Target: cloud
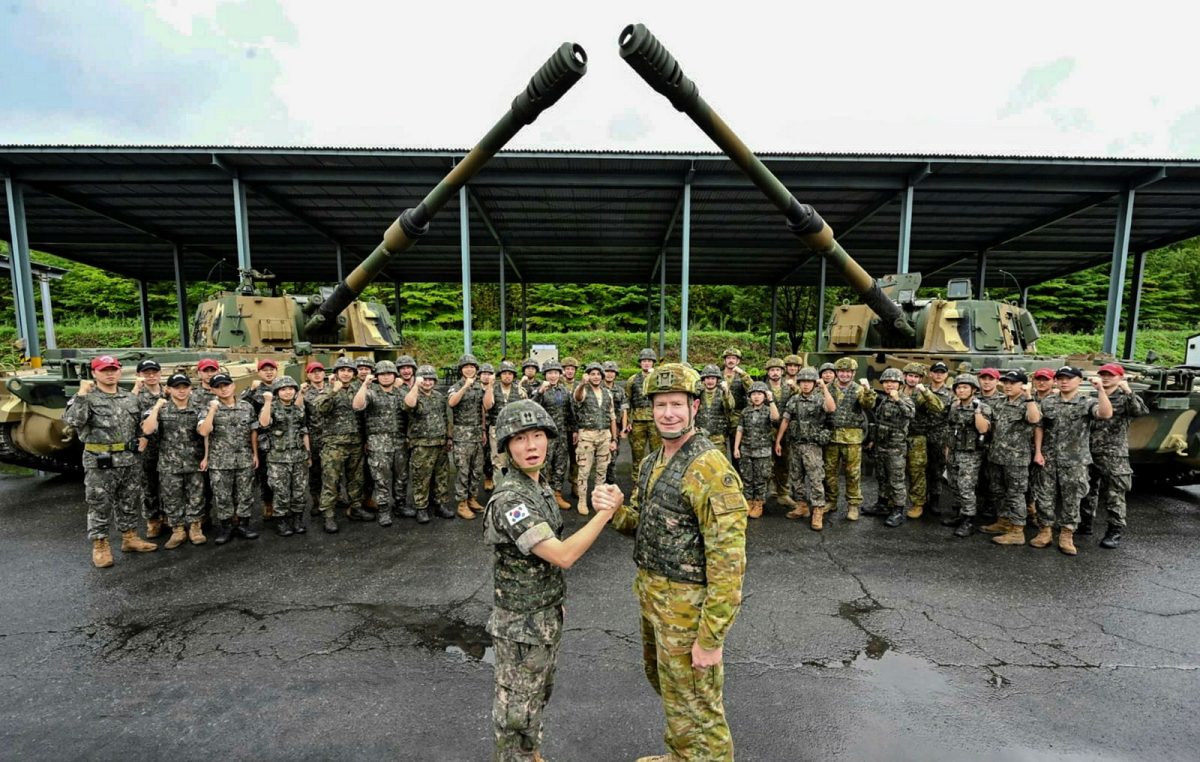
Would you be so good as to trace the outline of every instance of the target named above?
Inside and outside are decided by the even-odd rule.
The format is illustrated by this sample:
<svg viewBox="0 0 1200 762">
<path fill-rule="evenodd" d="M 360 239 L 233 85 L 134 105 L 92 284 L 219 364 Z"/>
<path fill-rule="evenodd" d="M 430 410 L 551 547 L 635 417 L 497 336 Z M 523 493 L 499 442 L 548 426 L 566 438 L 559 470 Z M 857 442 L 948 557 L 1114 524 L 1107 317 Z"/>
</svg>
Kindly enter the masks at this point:
<svg viewBox="0 0 1200 762">
<path fill-rule="evenodd" d="M 634 109 L 627 109 L 610 120 L 608 133 L 612 140 L 619 143 L 632 143 L 639 140 L 650 132 L 650 124 L 643 115 Z"/>
<path fill-rule="evenodd" d="M 1086 109 L 1075 107 L 1070 108 L 1051 108 L 1047 112 L 1051 120 L 1060 130 L 1068 132 L 1087 132 L 1092 130 L 1094 126 L 1091 116 Z"/>
<path fill-rule="evenodd" d="M 1074 71 L 1076 63 L 1073 57 L 1063 57 L 1049 63 L 1033 67 L 1027 70 L 1014 90 L 1010 93 L 1008 102 L 998 113 L 998 118 L 1004 118 L 1021 113 L 1027 109 L 1052 97 L 1056 90 Z"/>
<path fill-rule="evenodd" d="M 1182 115 L 1174 121 L 1168 130 L 1168 141 L 1170 150 L 1175 154 L 1181 156 L 1200 157 L 1200 107 L 1196 107 Z"/>
</svg>

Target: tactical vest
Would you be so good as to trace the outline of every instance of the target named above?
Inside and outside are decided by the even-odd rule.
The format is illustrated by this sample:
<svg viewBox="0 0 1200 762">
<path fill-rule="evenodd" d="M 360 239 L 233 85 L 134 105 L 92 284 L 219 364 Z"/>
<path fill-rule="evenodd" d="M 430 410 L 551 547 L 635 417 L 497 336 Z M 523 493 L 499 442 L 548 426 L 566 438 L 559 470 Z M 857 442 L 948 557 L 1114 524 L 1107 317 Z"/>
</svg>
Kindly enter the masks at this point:
<svg viewBox="0 0 1200 762">
<path fill-rule="evenodd" d="M 493 388 L 493 393 L 494 403 L 491 409 L 487 411 L 488 426 L 494 426 L 500 413 L 509 403 L 517 400 L 527 398 L 522 393 L 522 387 L 515 383 L 509 387 L 507 393 L 501 384 L 496 383 Z"/>
<path fill-rule="evenodd" d="M 983 449 L 981 438 L 974 424 L 975 412 L 972 406 L 962 407 L 956 401 L 949 406 L 947 419 L 950 430 L 950 445 L 952 450 L 970 452 Z M 990 406 L 985 405 L 980 408 L 986 417 L 990 414 Z"/>
<path fill-rule="evenodd" d="M 752 457 L 759 457 L 770 453 L 774 443 L 773 424 L 770 418 L 769 404 L 765 403 L 757 408 L 752 405 L 747 406 L 742 412 L 740 423 L 742 430 L 741 449 L 748 455 Z"/>
<path fill-rule="evenodd" d="M 264 440 L 272 442 L 266 457 L 268 462 L 289 463 L 304 461 L 308 457 L 303 440 L 306 427 L 304 409 L 291 404 L 283 404 L 277 401 L 272 403 L 271 415 L 272 422 L 265 436 L 260 436 L 260 442 Z"/>
<path fill-rule="evenodd" d="M 865 412 L 859 406 L 857 402 L 859 391 L 859 387 L 853 384 L 845 390 L 835 384 L 830 393 L 836 404 L 836 409 L 831 415 L 831 425 L 835 428 L 864 429 L 867 423 Z"/>
<path fill-rule="evenodd" d="M 365 410 L 365 417 L 366 431 L 368 435 L 396 435 L 399 428 L 400 416 L 403 406 L 403 397 L 400 391 L 393 387 L 393 391 L 387 392 L 380 387 L 373 387 L 368 392 L 368 404 Z"/>
<path fill-rule="evenodd" d="M 418 391 L 417 406 L 409 409 L 409 437 L 415 445 L 426 445 L 443 444 L 447 438 L 448 430 L 448 420 L 446 398 L 440 393 L 434 390 L 427 394 Z"/>
<path fill-rule="evenodd" d="M 328 384 L 325 391 L 318 397 L 317 408 L 320 413 L 322 434 L 328 442 L 346 443 L 359 439 L 361 435 L 358 416 L 352 405 L 354 393 L 348 385 L 335 393 Z"/>
<path fill-rule="evenodd" d="M 948 417 L 946 413 L 955 399 L 951 389 L 944 385 L 938 391 L 930 388 L 929 392 L 938 397 L 943 402 L 943 410 L 941 414 L 924 417 L 920 426 L 924 428 L 925 435 L 934 441 L 944 442 L 944 438 L 948 432 Z M 918 409 L 917 417 L 921 420 L 922 412 Z M 909 433 L 913 433 L 911 427 Z"/>
<path fill-rule="evenodd" d="M 908 433 L 908 427 L 911 419 L 904 415 L 903 398 L 894 401 L 886 396 L 879 396 L 874 413 L 876 424 L 876 435 L 875 440 L 876 446 L 899 446 L 903 445 Z"/>
<path fill-rule="evenodd" d="M 613 408 L 612 394 L 601 384 L 600 389 L 601 396 L 598 401 L 590 384 L 584 389 L 583 400 L 575 402 L 575 415 L 577 428 L 581 430 L 606 430 L 610 428 L 611 415 Z"/>
<path fill-rule="evenodd" d="M 494 544 L 494 575 L 495 605 L 510 612 L 530 613 L 556 606 L 561 606 L 565 598 L 565 582 L 562 570 L 532 553 L 525 555 L 512 541 Z M 563 524 L 561 513 L 554 502 L 552 493 L 547 494 L 541 486 L 522 476 L 505 479 L 500 485 L 487 506 L 486 521 L 490 522 L 498 497 L 515 497 L 549 525 L 557 538 L 561 539 Z M 506 504 L 513 502 L 505 499 Z"/>
<path fill-rule="evenodd" d="M 650 398 L 644 395 L 644 382 L 647 375 L 643 370 L 631 376 L 632 385 L 627 381 L 627 390 L 629 394 L 628 403 L 634 420 L 643 421 L 652 420 L 652 404 Z"/>
<path fill-rule="evenodd" d="M 200 462 L 204 455 L 204 440 L 197 430 L 198 425 L 205 413 L 202 409 L 190 403 L 180 410 L 171 399 L 159 410 L 157 436 L 160 456 L 158 463 L 158 471 L 168 473 L 198 472 Z"/>
<path fill-rule="evenodd" d="M 706 585 L 706 574 L 704 541 L 696 514 L 683 500 L 681 489 L 683 480 L 690 466 L 699 456 L 716 447 L 707 438 L 693 435 L 670 459 L 653 485 L 649 484 L 653 469 L 652 459 L 658 457 L 658 452 L 652 453 L 642 465 L 639 478 L 639 493 L 642 497 L 635 539 L 634 559 L 639 568 L 682 582 Z"/>
<path fill-rule="evenodd" d="M 790 442 L 801 444 L 828 444 L 830 437 L 829 429 L 824 425 L 827 415 L 824 409 L 824 397 L 819 391 L 815 390 L 808 395 L 796 391 L 788 400 L 789 423 L 786 436 Z"/>
<path fill-rule="evenodd" d="M 476 381 L 462 395 L 457 405 L 452 408 L 452 419 L 456 428 L 479 428 L 483 426 L 482 404 L 484 392 L 480 383 Z M 461 381 L 451 389 L 451 396 L 463 388 L 463 382 Z"/>
<path fill-rule="evenodd" d="M 728 428 L 728 415 L 731 411 L 727 410 L 723 391 L 718 387 L 711 391 L 705 389 L 700 395 L 700 406 L 695 419 L 695 425 L 708 435 L 725 436 Z"/>
<path fill-rule="evenodd" d="M 567 430 L 568 416 L 568 409 L 571 403 L 570 393 L 560 385 L 551 386 L 544 394 L 537 395 L 537 400 L 556 423 L 560 431 L 560 435 Z"/>
</svg>

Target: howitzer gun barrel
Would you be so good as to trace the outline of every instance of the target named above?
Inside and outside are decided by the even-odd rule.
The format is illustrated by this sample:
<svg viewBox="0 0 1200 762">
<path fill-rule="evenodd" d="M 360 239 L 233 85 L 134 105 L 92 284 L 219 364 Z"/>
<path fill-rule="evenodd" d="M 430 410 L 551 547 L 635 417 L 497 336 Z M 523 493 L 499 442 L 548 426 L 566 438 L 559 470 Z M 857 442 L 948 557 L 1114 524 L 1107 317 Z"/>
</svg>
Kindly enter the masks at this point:
<svg viewBox="0 0 1200 762">
<path fill-rule="evenodd" d="M 331 296 L 322 303 L 305 325 L 305 334 L 316 331 L 343 311 L 382 271 L 395 255 L 412 247 L 420 236 L 427 232 L 431 220 L 441 209 L 520 129 L 534 121 L 541 113 L 559 100 L 586 72 L 587 55 L 579 44 L 564 43 L 532 77 L 524 91 L 514 99 L 510 108 L 476 145 L 424 198 L 418 205 L 405 211 L 387 228 L 381 242 L 368 257 L 339 283 Z"/>
<path fill-rule="evenodd" d="M 676 109 L 686 114 L 743 172 L 785 216 L 789 229 L 809 247 L 840 272 L 847 282 L 891 330 L 911 340 L 916 333 L 899 307 L 883 293 L 875 281 L 845 250 L 836 240 L 832 229 L 810 205 L 800 203 L 781 181 L 745 144 L 699 94 L 698 86 L 686 76 L 673 56 L 643 24 L 634 24 L 626 27 L 619 36 L 620 55 L 652 88 L 667 98 Z"/>
</svg>

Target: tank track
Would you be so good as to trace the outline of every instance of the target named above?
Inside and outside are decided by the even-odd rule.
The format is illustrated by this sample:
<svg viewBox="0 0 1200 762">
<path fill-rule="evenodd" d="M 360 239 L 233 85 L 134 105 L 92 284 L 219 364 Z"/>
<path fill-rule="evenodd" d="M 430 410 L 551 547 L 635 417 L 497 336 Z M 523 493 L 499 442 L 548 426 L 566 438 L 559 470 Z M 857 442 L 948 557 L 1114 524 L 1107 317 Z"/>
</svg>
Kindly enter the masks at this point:
<svg viewBox="0 0 1200 762">
<path fill-rule="evenodd" d="M 0 462 L 46 472 L 73 474 L 83 474 L 82 463 L 77 459 L 70 461 L 53 457 L 37 455 L 25 452 L 16 446 L 12 438 L 12 431 L 16 423 L 0 424 Z"/>
</svg>

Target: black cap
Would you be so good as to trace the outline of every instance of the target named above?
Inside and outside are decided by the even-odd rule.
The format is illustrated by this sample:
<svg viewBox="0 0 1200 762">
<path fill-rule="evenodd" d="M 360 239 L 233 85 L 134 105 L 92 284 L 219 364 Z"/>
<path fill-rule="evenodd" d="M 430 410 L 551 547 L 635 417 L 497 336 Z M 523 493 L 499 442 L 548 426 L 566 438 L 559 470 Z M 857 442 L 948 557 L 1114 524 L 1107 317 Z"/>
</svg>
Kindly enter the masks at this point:
<svg viewBox="0 0 1200 762">
<path fill-rule="evenodd" d="M 1029 380 L 1026 374 L 1023 370 L 1017 369 L 1009 369 L 1002 374 L 1000 378 L 1001 381 L 1005 381 L 1021 383 L 1025 383 Z"/>
<path fill-rule="evenodd" d="M 939 360 L 932 364 L 930 368 L 930 372 L 949 372 L 949 368 L 945 362 Z"/>
<path fill-rule="evenodd" d="M 209 385 L 214 388 L 233 383 L 232 379 L 228 374 L 222 373 L 218 373 L 211 378 Z"/>
<path fill-rule="evenodd" d="M 161 370 L 161 367 L 159 363 L 152 359 L 143 359 L 136 365 L 136 372 L 157 371 Z"/>
<path fill-rule="evenodd" d="M 1055 373 L 1055 377 L 1066 377 L 1083 378 L 1083 372 L 1078 368 L 1070 366 L 1062 366 Z"/>
<path fill-rule="evenodd" d="M 167 387 L 184 386 L 191 386 L 192 383 L 190 378 L 186 374 L 180 373 L 175 373 L 169 377 L 166 383 Z"/>
</svg>

